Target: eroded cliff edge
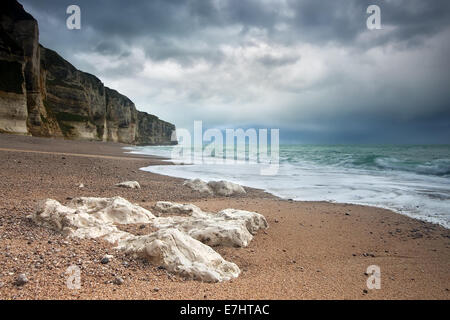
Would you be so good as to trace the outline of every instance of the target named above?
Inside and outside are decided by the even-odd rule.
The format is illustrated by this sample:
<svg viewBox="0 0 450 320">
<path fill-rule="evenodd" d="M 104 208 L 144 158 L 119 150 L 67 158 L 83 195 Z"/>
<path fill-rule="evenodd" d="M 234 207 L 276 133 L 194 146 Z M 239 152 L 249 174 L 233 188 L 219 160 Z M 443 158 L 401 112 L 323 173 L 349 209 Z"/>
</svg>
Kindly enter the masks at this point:
<svg viewBox="0 0 450 320">
<path fill-rule="evenodd" d="M 0 10 L 0 132 L 32 135 L 36 136 L 120 142 L 131 144 L 174 144 L 173 137 L 175 126 L 153 115 L 138 111 L 132 101 L 115 90 L 108 88 L 95 76 L 78 70 L 54 51 L 43 47 L 39 43 L 38 22 L 15 0 L 1 0 Z"/>
</svg>

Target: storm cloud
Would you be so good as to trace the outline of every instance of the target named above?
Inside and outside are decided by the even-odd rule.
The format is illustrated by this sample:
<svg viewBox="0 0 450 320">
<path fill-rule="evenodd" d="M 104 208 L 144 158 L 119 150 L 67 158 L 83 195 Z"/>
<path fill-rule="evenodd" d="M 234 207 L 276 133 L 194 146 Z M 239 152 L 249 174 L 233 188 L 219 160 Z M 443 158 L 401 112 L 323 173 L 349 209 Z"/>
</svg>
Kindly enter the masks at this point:
<svg viewBox="0 0 450 320">
<path fill-rule="evenodd" d="M 282 140 L 288 142 L 337 143 L 358 142 L 448 143 L 450 134 L 450 1 L 396 0 L 322 0 L 211 0 L 134 1 L 114 0 L 43 0 L 39 1 L 23 0 L 22 4 L 39 22 L 41 44 L 55 50 L 81 70 L 97 75 L 105 84 L 118 90 L 134 101 L 139 109 L 153 113 L 179 127 L 191 128 L 194 120 L 204 120 L 204 127 L 258 127 L 279 128 Z M 65 23 L 67 7 L 72 4 L 80 5 L 82 16 L 82 30 L 68 30 Z M 381 7 L 382 30 L 369 31 L 366 26 L 367 8 L 372 3 Z"/>
</svg>

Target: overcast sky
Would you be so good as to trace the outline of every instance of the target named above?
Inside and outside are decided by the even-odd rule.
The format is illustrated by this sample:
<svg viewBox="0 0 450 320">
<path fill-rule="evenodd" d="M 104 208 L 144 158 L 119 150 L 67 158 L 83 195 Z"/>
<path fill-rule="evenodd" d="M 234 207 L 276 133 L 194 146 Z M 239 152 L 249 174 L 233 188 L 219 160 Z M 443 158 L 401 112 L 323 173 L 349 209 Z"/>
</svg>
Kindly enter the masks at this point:
<svg viewBox="0 0 450 320">
<path fill-rule="evenodd" d="M 368 0 L 211 0 L 169 1 L 127 0 L 19 0 L 39 22 L 41 44 L 55 50 L 79 69 L 96 75 L 108 86 L 117 90 L 134 101 L 138 109 L 152 113 L 183 128 L 191 128 L 194 120 L 203 120 L 205 127 L 234 128 L 279 128 L 282 142 L 322 143 L 450 143 L 450 0 Z M 67 30 L 66 25 L 66 7 L 77 3 L 81 9 L 82 30 Z M 366 26 L 367 8 L 372 3 L 381 7 L 382 30 L 369 31 Z"/>
</svg>

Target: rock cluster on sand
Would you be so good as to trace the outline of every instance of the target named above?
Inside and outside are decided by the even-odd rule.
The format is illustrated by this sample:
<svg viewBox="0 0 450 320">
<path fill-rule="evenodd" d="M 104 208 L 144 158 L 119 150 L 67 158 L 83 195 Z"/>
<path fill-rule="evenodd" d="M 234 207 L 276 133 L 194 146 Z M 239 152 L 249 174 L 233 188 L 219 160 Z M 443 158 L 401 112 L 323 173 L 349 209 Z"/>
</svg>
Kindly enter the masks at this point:
<svg viewBox="0 0 450 320">
<path fill-rule="evenodd" d="M 114 186 L 125 188 L 135 189 L 139 189 L 141 188 L 139 183 L 136 181 L 126 181 L 119 183 Z"/>
<path fill-rule="evenodd" d="M 212 181 L 206 182 L 200 179 L 192 179 L 184 181 L 184 185 L 189 187 L 194 190 L 202 193 L 206 193 L 212 195 L 222 196 L 226 196 L 241 195 L 246 193 L 245 189 L 241 185 L 226 181 Z"/>
<path fill-rule="evenodd" d="M 154 207 L 159 213 L 159 217 L 154 216 L 151 212 L 120 197 L 108 198 L 89 198 L 83 197 L 71 200 L 67 205 L 63 205 L 55 200 L 48 199 L 39 204 L 38 209 L 29 217 L 37 224 L 58 231 L 67 236 L 79 238 L 97 238 L 102 237 L 107 241 L 116 245 L 116 248 L 147 259 L 156 265 L 163 267 L 169 271 L 180 274 L 186 277 L 211 282 L 229 280 L 238 276 L 240 271 L 236 264 L 226 261 L 215 251 L 210 246 L 221 245 L 239 247 L 247 246 L 257 231 L 268 227 L 266 219 L 258 213 L 232 209 L 226 209 L 216 213 L 208 213 L 193 205 L 180 204 L 168 202 L 158 202 Z M 138 236 L 118 229 L 116 224 L 137 224 L 148 224 L 157 229 L 157 231 L 147 235 Z"/>
</svg>

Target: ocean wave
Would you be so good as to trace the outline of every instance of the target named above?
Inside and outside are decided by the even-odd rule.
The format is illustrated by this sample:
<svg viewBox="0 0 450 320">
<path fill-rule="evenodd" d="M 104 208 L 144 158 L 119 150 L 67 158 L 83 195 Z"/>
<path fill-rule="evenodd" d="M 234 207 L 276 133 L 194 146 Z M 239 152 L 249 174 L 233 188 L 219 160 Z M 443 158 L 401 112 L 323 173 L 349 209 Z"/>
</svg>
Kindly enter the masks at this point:
<svg viewBox="0 0 450 320">
<path fill-rule="evenodd" d="M 415 163 L 411 161 L 402 161 L 398 159 L 389 157 L 380 157 L 375 159 L 375 162 L 378 167 L 382 169 L 395 170 L 402 171 L 411 172 L 419 174 L 432 175 L 444 177 L 450 175 L 450 159 L 438 159 L 434 160 L 424 163 Z"/>
</svg>

